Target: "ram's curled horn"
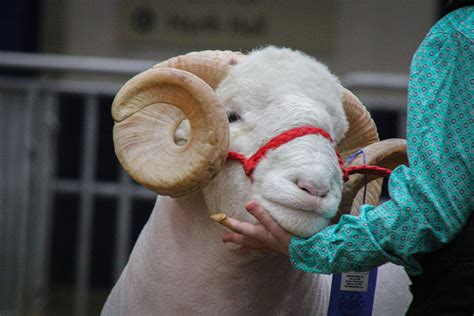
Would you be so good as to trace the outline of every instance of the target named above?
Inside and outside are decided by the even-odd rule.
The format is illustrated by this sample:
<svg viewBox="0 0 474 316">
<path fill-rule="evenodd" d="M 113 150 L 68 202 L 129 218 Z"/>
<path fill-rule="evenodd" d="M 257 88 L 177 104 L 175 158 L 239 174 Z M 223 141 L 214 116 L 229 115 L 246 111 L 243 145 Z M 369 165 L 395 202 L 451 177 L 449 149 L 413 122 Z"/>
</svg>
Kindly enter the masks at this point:
<svg viewBox="0 0 474 316">
<path fill-rule="evenodd" d="M 344 110 L 349 123 L 349 129 L 346 133 L 346 135 L 339 143 L 337 147 L 344 161 L 351 155 L 362 148 L 367 159 L 365 163 L 368 165 L 375 165 L 391 169 L 393 169 L 401 164 L 407 164 L 406 151 L 406 144 L 405 140 L 399 139 L 391 139 L 380 142 L 376 126 L 369 113 L 358 98 L 353 95 L 349 90 L 341 87 L 343 94 L 343 98 Z M 336 222 L 342 214 L 352 213 L 353 214 L 358 214 L 358 209 L 363 203 L 368 204 L 377 205 L 379 200 L 383 179 L 372 177 L 367 178 L 368 182 L 365 201 L 363 201 L 363 188 L 366 182 L 364 175 L 352 175 L 349 181 L 344 184 L 342 198 L 337 215 L 334 220 Z M 350 163 L 352 166 L 365 164 L 361 156 Z"/>
<path fill-rule="evenodd" d="M 205 186 L 217 173 L 222 168 L 227 156 L 229 139 L 228 122 L 223 106 L 214 93 L 214 89 L 227 74 L 232 66 L 239 62 L 240 54 L 227 51 L 205 51 L 176 57 L 161 63 L 129 80 L 116 95 L 112 107 L 112 115 L 115 122 L 113 134 L 116 155 L 124 168 L 135 181 L 160 194 L 175 197 L 191 193 Z M 174 135 L 179 125 L 185 119 L 189 119 L 191 134 L 186 144 L 180 146 L 174 142 Z"/>
</svg>

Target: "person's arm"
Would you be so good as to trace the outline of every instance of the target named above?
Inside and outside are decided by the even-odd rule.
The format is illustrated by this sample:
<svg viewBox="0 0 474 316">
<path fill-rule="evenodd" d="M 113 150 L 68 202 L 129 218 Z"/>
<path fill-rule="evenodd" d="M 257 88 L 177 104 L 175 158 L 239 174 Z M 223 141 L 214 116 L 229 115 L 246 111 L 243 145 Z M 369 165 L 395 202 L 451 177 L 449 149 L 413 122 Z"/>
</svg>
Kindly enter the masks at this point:
<svg viewBox="0 0 474 316">
<path fill-rule="evenodd" d="M 418 274 L 422 271 L 418 259 L 418 255 L 436 250 L 451 241 L 462 229 L 473 211 L 474 189 L 473 173 L 474 168 L 473 157 L 474 140 L 473 133 L 473 105 L 474 83 L 473 64 L 474 50 L 472 40 L 459 33 L 449 34 L 433 34 L 423 42 L 413 60 L 410 78 L 407 141 L 410 167 L 402 166 L 393 171 L 389 181 L 389 189 L 391 200 L 377 207 L 362 205 L 360 217 L 343 216 L 338 224 L 330 227 L 308 239 L 293 237 L 290 243 L 290 257 L 294 266 L 305 271 L 331 273 L 352 270 L 359 271 L 368 270 L 387 261 L 405 266 L 409 274 Z"/>
</svg>

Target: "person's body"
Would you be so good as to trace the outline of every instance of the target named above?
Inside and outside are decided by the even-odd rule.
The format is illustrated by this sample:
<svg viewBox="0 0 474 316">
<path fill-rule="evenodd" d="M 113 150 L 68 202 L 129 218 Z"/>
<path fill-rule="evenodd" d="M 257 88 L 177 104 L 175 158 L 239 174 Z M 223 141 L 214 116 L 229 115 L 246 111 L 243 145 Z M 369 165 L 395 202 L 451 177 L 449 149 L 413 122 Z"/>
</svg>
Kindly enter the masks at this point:
<svg viewBox="0 0 474 316">
<path fill-rule="evenodd" d="M 233 242 L 247 248 L 268 248 L 288 254 L 294 267 L 309 272 L 328 274 L 347 271 L 367 271 L 388 261 L 404 266 L 413 283 L 411 288 L 414 298 L 408 313 L 413 315 L 430 314 L 444 314 L 453 315 L 474 313 L 474 215 L 474 151 L 474 59 L 474 5 L 458 8 L 444 17 L 432 28 L 414 55 L 410 72 L 407 132 L 407 149 L 409 166 L 400 166 L 393 171 L 388 184 L 391 199 L 377 207 L 365 205 L 360 208 L 360 216 L 343 215 L 338 224 L 328 227 L 310 238 L 301 238 L 291 235 L 279 226 L 261 206 L 255 203 L 249 203 L 246 208 L 262 223 L 256 225 L 229 219 L 239 233 L 228 232 L 223 235 L 223 242 Z"/>
</svg>

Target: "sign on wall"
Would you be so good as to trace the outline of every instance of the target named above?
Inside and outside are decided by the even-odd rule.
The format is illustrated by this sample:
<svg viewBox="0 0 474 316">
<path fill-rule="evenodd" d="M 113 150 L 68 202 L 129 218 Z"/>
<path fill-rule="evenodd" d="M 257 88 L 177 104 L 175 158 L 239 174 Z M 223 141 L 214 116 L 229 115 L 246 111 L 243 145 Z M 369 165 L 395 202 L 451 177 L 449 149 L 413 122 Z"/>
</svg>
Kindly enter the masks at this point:
<svg viewBox="0 0 474 316">
<path fill-rule="evenodd" d="M 218 0 L 175 0 L 171 1 L 161 0 L 123 0 L 121 7 L 121 38 L 126 44 L 162 48 L 213 49 L 247 49 L 269 44 L 288 46 L 303 50 L 309 53 L 326 53 L 330 51 L 336 34 L 337 7 L 337 1 L 329 0 Z"/>
</svg>

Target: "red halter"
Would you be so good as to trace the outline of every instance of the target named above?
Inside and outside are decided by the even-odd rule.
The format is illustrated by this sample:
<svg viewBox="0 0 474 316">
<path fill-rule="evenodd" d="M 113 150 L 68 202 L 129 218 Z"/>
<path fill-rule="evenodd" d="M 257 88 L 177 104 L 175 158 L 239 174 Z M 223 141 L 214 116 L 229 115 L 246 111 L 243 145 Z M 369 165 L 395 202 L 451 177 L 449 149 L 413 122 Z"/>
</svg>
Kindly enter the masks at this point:
<svg viewBox="0 0 474 316">
<path fill-rule="evenodd" d="M 238 161 L 242 163 L 246 175 L 251 178 L 254 170 L 261 159 L 265 156 L 268 151 L 276 148 L 296 138 L 313 134 L 322 136 L 332 142 L 333 141 L 329 133 L 323 129 L 311 126 L 304 126 L 302 127 L 297 127 L 284 132 L 272 138 L 264 145 L 257 150 L 257 152 L 248 159 L 243 155 L 237 152 L 229 151 L 227 159 Z M 376 166 L 370 166 L 366 165 L 362 166 L 345 167 L 341 157 L 336 148 L 335 151 L 340 166 L 343 173 L 343 180 L 348 181 L 350 174 L 358 173 L 375 175 L 383 177 L 388 177 L 392 170 Z"/>
</svg>

